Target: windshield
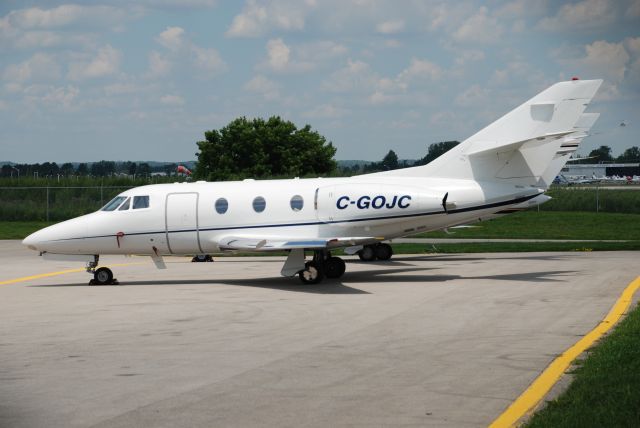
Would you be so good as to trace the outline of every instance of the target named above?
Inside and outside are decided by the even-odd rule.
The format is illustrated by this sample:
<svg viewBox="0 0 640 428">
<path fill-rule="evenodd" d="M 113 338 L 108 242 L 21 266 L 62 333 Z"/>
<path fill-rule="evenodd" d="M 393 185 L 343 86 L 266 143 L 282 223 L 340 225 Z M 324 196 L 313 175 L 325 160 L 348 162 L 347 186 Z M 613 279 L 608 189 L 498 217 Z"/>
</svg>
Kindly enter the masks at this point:
<svg viewBox="0 0 640 428">
<path fill-rule="evenodd" d="M 102 208 L 102 211 L 113 211 L 127 198 L 124 196 L 117 196 L 108 203 Z"/>
</svg>

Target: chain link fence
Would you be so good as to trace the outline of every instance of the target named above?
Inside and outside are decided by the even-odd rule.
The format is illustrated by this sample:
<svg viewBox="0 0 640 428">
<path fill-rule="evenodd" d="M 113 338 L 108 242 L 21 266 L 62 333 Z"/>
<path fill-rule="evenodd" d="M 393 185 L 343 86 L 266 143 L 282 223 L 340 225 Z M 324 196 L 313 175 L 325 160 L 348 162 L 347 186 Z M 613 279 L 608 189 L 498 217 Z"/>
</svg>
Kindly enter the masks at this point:
<svg viewBox="0 0 640 428">
<path fill-rule="evenodd" d="M 61 221 L 96 211 L 118 194 L 135 186 L 70 186 L 66 187 L 54 186 L 9 186 L 0 188 L 0 221 Z"/>
<path fill-rule="evenodd" d="M 130 186 L 0 186 L 0 221 L 62 221 L 98 210 L 114 197 L 125 190 L 135 187 Z M 589 187 L 553 187 L 546 193 L 554 199 L 534 209 L 541 211 L 584 211 L 597 212 L 640 213 L 640 186 L 621 186 L 617 188 L 593 186 Z"/>
</svg>

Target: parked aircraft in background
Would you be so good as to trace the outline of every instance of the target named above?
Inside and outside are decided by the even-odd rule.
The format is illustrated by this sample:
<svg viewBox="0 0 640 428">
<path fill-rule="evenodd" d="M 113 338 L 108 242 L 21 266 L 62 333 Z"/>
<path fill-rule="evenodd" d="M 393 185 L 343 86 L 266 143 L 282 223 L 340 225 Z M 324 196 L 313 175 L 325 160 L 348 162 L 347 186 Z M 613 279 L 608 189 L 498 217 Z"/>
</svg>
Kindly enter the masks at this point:
<svg viewBox="0 0 640 428">
<path fill-rule="evenodd" d="M 544 193 L 597 118 L 597 114 L 583 112 L 601 85 L 601 80 L 575 80 L 555 84 L 480 131 L 427 165 L 345 178 L 330 178 L 162 184 L 139 187 L 122 192 L 99 211 L 45 228 L 27 237 L 22 243 L 46 258 L 85 261 L 97 284 L 112 283 L 114 273 L 107 267 L 98 267 L 100 254 L 134 254 L 150 256 L 158 268 L 165 268 L 163 256 L 205 254 L 229 251 L 285 251 L 289 254 L 281 270 L 283 276 L 298 275 L 304 283 L 317 283 L 325 277 L 338 278 L 345 272 L 345 262 L 330 251 L 343 247 L 359 251 L 361 258 L 387 260 L 392 257 L 392 248 L 386 241 L 399 237 L 471 223 L 518 210 L 548 199 Z M 311 261 L 304 258 L 307 253 L 312 255 Z"/>
</svg>

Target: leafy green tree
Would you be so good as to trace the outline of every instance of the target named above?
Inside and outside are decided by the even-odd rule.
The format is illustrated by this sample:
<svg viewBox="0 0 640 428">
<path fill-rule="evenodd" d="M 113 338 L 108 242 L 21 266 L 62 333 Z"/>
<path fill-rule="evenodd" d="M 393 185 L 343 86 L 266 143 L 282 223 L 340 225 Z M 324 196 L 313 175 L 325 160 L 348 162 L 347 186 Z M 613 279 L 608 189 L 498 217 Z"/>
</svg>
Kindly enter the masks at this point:
<svg viewBox="0 0 640 428">
<path fill-rule="evenodd" d="M 429 163 L 459 144 L 459 141 L 443 141 L 445 142 L 440 142 L 429 145 L 427 154 L 420 160 L 415 165 L 424 165 Z"/>
<path fill-rule="evenodd" d="M 219 130 L 205 131 L 205 141 L 196 142 L 199 149 L 195 177 L 211 180 L 241 179 L 251 177 L 259 178 L 277 176 L 303 176 L 311 174 L 326 174 L 335 170 L 336 164 L 333 158 L 336 151 L 335 147 L 307 124 L 299 130 L 293 123 L 274 116 L 266 120 L 259 118 L 250 120 L 245 117 L 237 118 Z"/>
<path fill-rule="evenodd" d="M 63 163 L 60 168 L 60 173 L 64 174 L 65 175 L 70 175 L 74 173 L 74 171 L 75 171 L 72 163 L 66 162 L 68 163 Z"/>
<path fill-rule="evenodd" d="M 611 147 L 602 145 L 598 148 L 593 150 L 589 153 L 589 157 L 593 157 L 590 159 L 591 163 L 608 162 L 613 161 L 613 158 L 611 154 Z"/>
<path fill-rule="evenodd" d="M 114 161 L 108 161 L 102 160 L 92 164 L 90 169 L 91 171 L 91 175 L 96 176 L 109 176 L 115 174 L 115 166 L 116 166 Z"/>
<path fill-rule="evenodd" d="M 151 168 L 149 164 L 147 163 L 141 163 L 137 165 L 137 170 L 136 174 L 142 176 L 149 176 L 151 173 Z"/>
<path fill-rule="evenodd" d="M 628 148 L 619 156 L 616 159 L 617 162 L 623 163 L 640 162 L 640 149 L 637 145 L 632 147 Z"/>
<path fill-rule="evenodd" d="M 390 150 L 385 156 L 382 160 L 382 166 L 384 170 L 391 170 L 396 169 L 399 167 L 398 158 L 397 154 L 392 150 Z"/>
<path fill-rule="evenodd" d="M 85 176 L 88 174 L 89 168 L 88 170 L 88 165 L 85 163 L 80 163 L 79 165 L 78 163 L 77 171 L 78 175 L 82 175 Z"/>
</svg>

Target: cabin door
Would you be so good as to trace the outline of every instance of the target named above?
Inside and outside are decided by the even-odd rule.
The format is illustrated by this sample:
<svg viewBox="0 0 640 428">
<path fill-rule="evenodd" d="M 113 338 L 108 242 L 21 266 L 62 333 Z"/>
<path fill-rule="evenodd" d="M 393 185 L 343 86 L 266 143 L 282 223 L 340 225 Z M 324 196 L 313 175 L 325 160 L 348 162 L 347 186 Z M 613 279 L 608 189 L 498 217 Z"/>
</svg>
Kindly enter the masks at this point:
<svg viewBox="0 0 640 428">
<path fill-rule="evenodd" d="M 167 241 L 169 249 L 172 254 L 196 254 L 203 253 L 200 247 L 199 238 L 199 234 L 198 217 L 197 213 L 199 194 L 194 192 L 192 193 L 172 193 L 167 195 L 165 216 Z"/>
</svg>

